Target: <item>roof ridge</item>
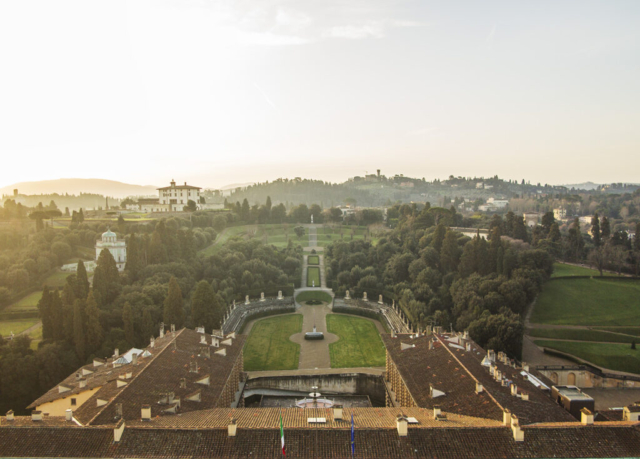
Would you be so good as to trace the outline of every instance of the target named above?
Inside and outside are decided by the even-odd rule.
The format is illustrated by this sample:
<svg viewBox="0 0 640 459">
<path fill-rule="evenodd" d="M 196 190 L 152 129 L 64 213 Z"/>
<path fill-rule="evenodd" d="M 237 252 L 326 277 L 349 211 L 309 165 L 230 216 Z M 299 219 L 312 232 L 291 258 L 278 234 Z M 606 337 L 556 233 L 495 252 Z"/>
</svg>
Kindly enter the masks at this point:
<svg viewBox="0 0 640 459">
<path fill-rule="evenodd" d="M 456 361 L 469 375 L 477 384 L 482 384 L 475 376 L 458 358 L 449 348 L 442 340 L 437 334 L 434 334 L 438 340 L 449 353 Z M 491 393 L 483 384 L 483 392 L 486 392 L 487 394 L 494 402 L 504 413 L 505 409 L 497 400 Z"/>
<path fill-rule="evenodd" d="M 121 396 L 124 391 L 128 389 L 141 374 L 143 374 L 146 369 L 169 348 L 170 344 L 175 341 L 186 328 L 183 328 L 177 332 L 162 350 L 158 353 L 148 362 L 146 366 L 139 371 L 131 380 L 127 385 L 123 387 L 121 391 L 106 404 L 104 405 L 102 409 L 89 420 L 85 425 L 89 425 L 111 405 L 114 400 Z"/>
</svg>

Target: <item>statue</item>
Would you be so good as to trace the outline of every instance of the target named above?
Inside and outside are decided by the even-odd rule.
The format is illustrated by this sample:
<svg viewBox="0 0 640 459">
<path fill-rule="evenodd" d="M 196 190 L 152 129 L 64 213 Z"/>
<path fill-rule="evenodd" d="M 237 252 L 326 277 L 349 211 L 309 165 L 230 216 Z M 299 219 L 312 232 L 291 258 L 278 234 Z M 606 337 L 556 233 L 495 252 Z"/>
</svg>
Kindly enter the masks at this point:
<svg viewBox="0 0 640 459">
<path fill-rule="evenodd" d="M 278 295 L 277 299 L 280 300 L 284 299 L 283 294 L 281 290 L 279 290 L 278 293 Z"/>
<path fill-rule="evenodd" d="M 260 302 L 264 302 L 265 301 L 264 292 L 261 292 Z"/>
<path fill-rule="evenodd" d="M 245 305 L 249 305 L 250 303 L 249 299 L 249 295 L 246 295 L 245 300 Z"/>
<path fill-rule="evenodd" d="M 364 292 L 363 295 L 363 301 L 364 301 L 368 302 L 367 293 L 368 292 Z"/>
<path fill-rule="evenodd" d="M 350 297 L 350 291 L 348 290 L 346 290 L 345 298 L 343 299 L 348 300 L 352 299 Z"/>
<path fill-rule="evenodd" d="M 311 214 L 311 224 L 315 223 L 314 222 L 313 218 L 313 214 Z"/>
<path fill-rule="evenodd" d="M 383 299 L 383 295 L 381 294 L 380 293 L 379 298 L 378 304 L 382 305 L 383 303 L 384 305 Z"/>
</svg>

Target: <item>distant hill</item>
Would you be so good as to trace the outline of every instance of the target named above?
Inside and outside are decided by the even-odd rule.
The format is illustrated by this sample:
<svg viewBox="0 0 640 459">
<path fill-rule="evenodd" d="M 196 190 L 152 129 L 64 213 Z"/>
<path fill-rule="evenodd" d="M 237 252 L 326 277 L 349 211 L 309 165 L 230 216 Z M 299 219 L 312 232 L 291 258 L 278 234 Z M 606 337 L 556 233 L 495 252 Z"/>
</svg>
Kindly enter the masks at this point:
<svg viewBox="0 0 640 459">
<path fill-rule="evenodd" d="M 248 182 L 246 183 L 242 183 L 230 184 L 220 188 L 218 189 L 222 191 L 237 189 L 235 188 L 245 188 L 247 187 L 255 184 L 255 182 Z"/>
<path fill-rule="evenodd" d="M 29 182 L 21 182 L 0 189 L 0 194 L 8 195 L 12 195 L 14 189 L 18 189 L 19 194 L 28 195 L 51 194 L 53 193 L 62 194 L 66 193 L 76 195 L 83 193 L 89 193 L 96 194 L 118 198 L 123 198 L 128 196 L 145 195 L 157 195 L 156 186 L 148 185 L 142 186 L 115 181 L 102 179 L 86 179 L 70 178 L 66 179 L 49 180 Z"/>
<path fill-rule="evenodd" d="M 569 190 L 573 188 L 577 190 L 584 190 L 588 191 L 595 190 L 601 185 L 591 182 L 587 182 L 578 184 L 573 184 L 561 185 L 563 186 L 569 189 Z"/>
</svg>

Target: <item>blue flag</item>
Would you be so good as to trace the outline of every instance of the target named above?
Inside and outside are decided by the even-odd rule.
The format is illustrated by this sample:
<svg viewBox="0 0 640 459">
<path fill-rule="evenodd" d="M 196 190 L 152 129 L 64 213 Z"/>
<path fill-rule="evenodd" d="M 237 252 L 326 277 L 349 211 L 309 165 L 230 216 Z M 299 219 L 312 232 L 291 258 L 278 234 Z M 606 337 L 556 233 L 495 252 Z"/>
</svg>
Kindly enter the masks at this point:
<svg viewBox="0 0 640 459">
<path fill-rule="evenodd" d="M 352 456 L 355 456 L 355 446 L 354 427 L 354 423 L 353 414 L 351 414 L 351 444 Z"/>
</svg>

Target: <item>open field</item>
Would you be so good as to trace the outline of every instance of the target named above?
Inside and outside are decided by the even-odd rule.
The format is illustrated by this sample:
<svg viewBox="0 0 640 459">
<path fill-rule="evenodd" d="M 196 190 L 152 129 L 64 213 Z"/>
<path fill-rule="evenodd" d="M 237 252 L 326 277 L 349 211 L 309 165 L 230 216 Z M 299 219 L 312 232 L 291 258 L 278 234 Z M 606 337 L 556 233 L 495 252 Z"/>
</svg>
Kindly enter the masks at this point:
<svg viewBox="0 0 640 459">
<path fill-rule="evenodd" d="M 531 318 L 532 323 L 564 325 L 595 325 L 599 326 L 614 325 L 624 326 L 635 325 L 640 325 L 640 281 L 618 281 L 599 278 L 595 279 L 574 279 L 556 280 L 547 282 L 537 300 Z"/>
<path fill-rule="evenodd" d="M 540 338 L 585 341 L 611 342 L 622 343 L 630 343 L 633 341 L 640 342 L 640 338 L 626 334 L 612 333 L 606 331 L 586 329 L 552 328 L 535 328 L 528 331 L 528 334 L 533 337 Z"/>
<path fill-rule="evenodd" d="M 300 345 L 290 341 L 290 335 L 302 332 L 302 314 L 291 314 L 262 319 L 256 322 L 253 326 L 244 348 L 244 371 L 289 370 L 298 368 Z"/>
<path fill-rule="evenodd" d="M 329 345 L 329 349 L 332 368 L 364 367 L 385 366 L 385 349 L 375 325 L 367 319 L 344 315 L 330 314 L 326 316 L 328 333 L 336 334 L 340 340 Z"/>
<path fill-rule="evenodd" d="M 211 245 L 199 251 L 206 256 L 210 256 L 218 252 L 231 238 L 238 237 L 245 239 L 257 238 L 268 244 L 281 248 L 287 247 L 290 239 L 294 245 L 306 245 L 308 242 L 308 231 L 305 227 L 305 234 L 300 238 L 295 234 L 294 229 L 297 225 L 289 224 L 265 224 L 263 225 L 249 225 L 237 226 L 225 228 Z"/>
<path fill-rule="evenodd" d="M 317 246 L 321 247 L 325 247 L 334 242 L 341 241 L 348 242 L 358 240 L 364 240 L 366 235 L 366 239 L 374 244 L 377 243 L 377 238 L 373 238 L 368 235 L 368 228 L 364 226 L 350 226 L 340 225 L 335 227 L 329 226 L 319 226 L 317 229 Z"/>
<path fill-rule="evenodd" d="M 307 287 L 313 287 L 311 286 L 319 287 L 321 286 L 320 277 L 320 268 L 318 267 L 308 267 L 307 270 Z"/>
<path fill-rule="evenodd" d="M 319 265 L 319 256 L 317 255 L 309 255 L 307 259 L 307 263 L 310 265 Z"/>
<path fill-rule="evenodd" d="M 596 269 L 589 268 L 562 263 L 554 263 L 554 269 L 553 273 L 551 277 L 578 276 L 599 276 L 600 274 L 598 270 Z M 604 272 L 603 275 L 606 276 L 615 276 L 615 274 Z"/>
<path fill-rule="evenodd" d="M 295 299 L 298 303 L 309 301 L 320 301 L 328 303 L 332 303 L 332 297 L 327 292 L 321 291 L 304 291 L 297 295 Z"/>
<path fill-rule="evenodd" d="M 42 296 L 42 291 L 36 291 L 24 297 L 18 301 L 3 310 L 5 312 L 9 312 L 29 310 L 36 310 L 39 301 Z"/>
<path fill-rule="evenodd" d="M 0 322 L 0 334 L 4 337 L 9 337 L 12 331 L 16 335 L 18 334 L 39 322 L 39 319 L 26 319 L 22 320 L 18 320 L 4 321 Z"/>
<path fill-rule="evenodd" d="M 67 272 L 63 272 L 59 271 L 61 272 L 56 272 L 49 276 L 43 281 L 43 285 L 46 285 L 50 287 L 60 287 L 65 285 L 66 279 L 71 273 Z"/>
<path fill-rule="evenodd" d="M 573 355 L 601 367 L 613 370 L 640 374 L 640 350 L 635 350 L 631 349 L 629 344 L 614 344 L 573 342 L 546 340 L 534 340 L 536 345 L 550 348 Z"/>
</svg>

